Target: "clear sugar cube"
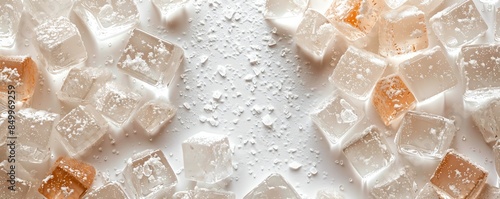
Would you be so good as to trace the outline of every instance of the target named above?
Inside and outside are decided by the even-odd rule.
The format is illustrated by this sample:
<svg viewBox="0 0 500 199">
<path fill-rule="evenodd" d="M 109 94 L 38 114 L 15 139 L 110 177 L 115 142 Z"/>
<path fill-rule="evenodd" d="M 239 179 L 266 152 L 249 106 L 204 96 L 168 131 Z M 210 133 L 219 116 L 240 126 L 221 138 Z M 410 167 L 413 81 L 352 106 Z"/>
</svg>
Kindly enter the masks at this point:
<svg viewBox="0 0 500 199">
<path fill-rule="evenodd" d="M 379 199 L 413 199 L 416 197 L 416 193 L 418 189 L 417 185 L 414 178 L 413 174 L 410 168 L 403 168 L 396 171 L 387 171 L 384 176 L 387 176 L 387 178 L 376 184 L 375 184 L 370 193 L 374 198 Z"/>
<path fill-rule="evenodd" d="M 307 8 L 309 3 L 309 0 L 266 0 L 264 11 L 264 18 L 269 19 L 273 19 L 286 18 L 299 16 L 304 13 L 304 12 Z"/>
<path fill-rule="evenodd" d="M 60 91 L 57 92 L 57 97 L 62 101 L 70 103 L 78 104 L 87 103 L 87 101 L 94 92 L 99 88 L 103 86 L 105 82 L 111 78 L 111 73 L 107 70 L 102 68 L 92 67 L 75 67 L 70 70 L 64 81 Z"/>
<path fill-rule="evenodd" d="M 128 198 L 122 187 L 118 183 L 114 182 L 110 182 L 92 191 L 87 193 L 83 198 L 84 199 L 101 199 L 105 198 L 122 199 L 128 199 Z"/>
<path fill-rule="evenodd" d="M 326 51 L 329 45 L 335 38 L 336 30 L 332 24 L 320 13 L 314 10 L 309 9 L 305 13 L 301 22 L 298 26 L 296 32 L 295 37 L 295 41 L 298 46 L 302 48 L 306 52 L 318 57 L 322 58 Z"/>
<path fill-rule="evenodd" d="M 300 199 L 300 196 L 290 184 L 279 174 L 273 173 L 266 178 L 253 189 L 242 198 L 245 199 L 252 199 L 273 198 L 299 199 Z"/>
<path fill-rule="evenodd" d="M 132 114 L 138 107 L 142 99 L 142 96 L 129 88 L 120 86 L 113 82 L 109 82 L 99 89 L 96 92 L 92 97 L 92 103 L 101 114 L 109 119 L 110 121 L 119 126 L 123 125 L 129 119 Z"/>
<path fill-rule="evenodd" d="M 484 104 L 477 109 L 472 112 L 472 119 L 474 123 L 478 128 L 482 134 L 485 141 L 489 143 L 498 140 L 500 137 L 500 98 L 496 98 Z"/>
<path fill-rule="evenodd" d="M 0 14 L 0 47 L 11 47 L 14 45 L 17 35 L 16 37 L 18 31 L 21 18 L 21 15 L 23 10 L 23 6 L 22 1 L 16 0 L 3 0 L 0 5 L 0 12 L 3 14 Z"/>
<path fill-rule="evenodd" d="M 73 0 L 25 0 L 24 3 L 28 12 L 32 15 L 34 19 L 40 22 L 54 18 L 60 17 L 60 16 L 64 17 L 68 17 L 70 12 L 73 5 Z"/>
<path fill-rule="evenodd" d="M 467 83 L 467 91 L 479 89 L 484 88 L 489 88 L 500 87 L 500 65 L 497 63 L 500 62 L 500 45 L 496 44 L 478 44 L 465 46 L 461 49 L 461 57 L 460 61 L 462 66 L 464 69 L 464 73 L 466 77 Z"/>
<path fill-rule="evenodd" d="M 176 114 L 177 108 L 172 105 L 166 101 L 160 100 L 154 100 L 148 102 L 141 107 L 134 116 L 134 120 L 140 127 L 144 129 L 149 136 L 153 136 L 157 134 L 160 128 L 164 125 Z"/>
</svg>

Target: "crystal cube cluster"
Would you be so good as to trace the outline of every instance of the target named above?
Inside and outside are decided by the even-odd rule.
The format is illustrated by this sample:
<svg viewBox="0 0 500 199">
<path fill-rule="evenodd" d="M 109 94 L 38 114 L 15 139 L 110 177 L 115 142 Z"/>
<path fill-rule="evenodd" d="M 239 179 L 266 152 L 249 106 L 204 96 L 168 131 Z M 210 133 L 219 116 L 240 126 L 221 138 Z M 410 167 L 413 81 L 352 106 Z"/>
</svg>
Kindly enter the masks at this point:
<svg viewBox="0 0 500 199">
<path fill-rule="evenodd" d="M 280 174 L 274 173 L 271 174 L 242 198 L 245 199 L 250 199 L 273 198 L 277 198 L 298 199 L 302 198 L 295 190 Z"/>
<path fill-rule="evenodd" d="M 294 17 L 298 16 L 304 13 L 304 12 L 308 6 L 309 2 L 309 0 L 266 0 L 265 6 L 263 14 L 264 14 L 264 18 L 269 19 L 276 19 Z"/>
<path fill-rule="evenodd" d="M 118 86 L 115 82 L 110 82 L 99 88 L 96 92 L 92 97 L 92 103 L 95 107 L 102 115 L 106 117 L 112 122 L 120 126 L 126 122 L 137 108 L 142 99 L 142 96 L 129 88 Z"/>
<path fill-rule="evenodd" d="M 9 86 L 14 86 L 13 90 L 16 92 L 15 100 L 19 102 L 30 103 L 32 97 L 34 93 L 38 78 L 39 75 L 36 63 L 30 57 L 26 56 L 0 56 L 0 101 L 2 105 L 7 105 L 8 98 Z M 3 106 L 4 109 L 7 106 Z"/>
<path fill-rule="evenodd" d="M 399 75 L 390 75 L 379 80 L 375 87 L 375 90 L 372 97 L 372 101 L 376 111 L 379 115 L 386 126 L 390 124 L 394 120 L 399 118 L 405 113 L 410 110 L 414 109 L 416 102 L 415 96 L 413 94 L 408 88 Z"/>
<path fill-rule="evenodd" d="M 481 133 L 485 141 L 489 143 L 498 140 L 500 137 L 500 98 L 494 99 L 486 103 L 477 109 L 472 112 L 472 120 Z"/>
<path fill-rule="evenodd" d="M 87 103 L 98 88 L 102 87 L 111 77 L 111 73 L 105 69 L 94 67 L 77 67 L 71 69 L 65 79 L 60 91 L 57 92 L 57 97 L 62 101 L 69 103 L 73 103 L 78 104 Z"/>
<path fill-rule="evenodd" d="M 60 16 L 64 17 L 68 17 L 69 14 L 73 5 L 73 0 L 25 0 L 24 3 L 27 9 L 34 19 L 40 22 L 54 18 L 60 17 Z"/>
<path fill-rule="evenodd" d="M 15 40 L 16 40 L 20 22 L 21 20 L 21 16 L 23 8 L 22 1 L 14 0 L 3 0 L 0 6 L 0 47 L 11 47 L 15 44 Z"/>
<path fill-rule="evenodd" d="M 320 13 L 314 10 L 309 9 L 305 13 L 301 22 L 297 28 L 295 35 L 295 40 L 298 46 L 305 50 L 307 52 L 311 52 L 315 56 L 322 57 L 325 53 L 330 43 L 334 41 L 335 37 L 336 31 L 335 27 Z"/>
<path fill-rule="evenodd" d="M 122 187 L 118 183 L 114 182 L 110 182 L 92 191 L 85 194 L 83 198 L 84 199 L 101 199 L 105 198 L 122 199 L 127 199 L 128 197 Z"/>
<path fill-rule="evenodd" d="M 177 109 L 171 104 L 165 101 L 161 100 L 153 100 L 155 101 L 150 101 L 143 105 L 137 112 L 134 117 L 134 121 L 143 129 L 144 129 L 149 136 L 154 136 L 164 124 L 170 120 L 176 113 Z"/>
</svg>

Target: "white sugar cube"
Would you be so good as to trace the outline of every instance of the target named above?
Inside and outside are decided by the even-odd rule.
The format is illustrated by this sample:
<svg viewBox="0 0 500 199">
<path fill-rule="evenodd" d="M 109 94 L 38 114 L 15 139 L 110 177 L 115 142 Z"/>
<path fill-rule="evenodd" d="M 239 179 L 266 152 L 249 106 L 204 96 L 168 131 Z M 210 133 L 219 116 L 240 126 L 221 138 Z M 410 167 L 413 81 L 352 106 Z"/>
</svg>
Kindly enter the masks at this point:
<svg viewBox="0 0 500 199">
<path fill-rule="evenodd" d="M 330 43 L 334 41 L 336 33 L 336 30 L 332 24 L 320 13 L 314 10 L 309 9 L 305 13 L 303 18 L 296 31 L 295 38 L 296 44 L 308 53 L 318 57 L 323 57 Z"/>
<path fill-rule="evenodd" d="M 304 12 L 307 8 L 309 3 L 309 0 L 266 0 L 264 11 L 264 18 L 269 19 L 273 19 L 286 18 L 299 16 L 304 13 Z"/>
<path fill-rule="evenodd" d="M 91 67 L 77 67 L 70 70 L 64 81 L 60 91 L 57 92 L 58 99 L 69 103 L 86 103 L 90 97 L 98 88 L 102 87 L 104 83 L 110 79 L 111 73 L 107 70 L 101 68 Z"/>
<path fill-rule="evenodd" d="M 115 182 L 110 182 L 90 192 L 89 192 L 83 196 L 83 199 L 102 199 L 106 198 L 121 199 L 128 199 L 128 198 L 122 187 L 117 183 Z"/>
<path fill-rule="evenodd" d="M 21 18 L 21 15 L 23 10 L 23 6 L 22 1 L 16 0 L 3 0 L 0 4 L 0 12 L 3 14 L 0 14 L 0 47 L 10 47 L 14 45 L 17 35 Z"/>
<path fill-rule="evenodd" d="M 153 100 L 155 101 L 150 101 L 143 105 L 137 112 L 134 117 L 135 122 L 142 128 L 144 129 L 149 136 L 154 136 L 165 123 L 166 123 L 176 114 L 177 108 L 165 101 L 159 100 Z"/>
<path fill-rule="evenodd" d="M 299 199 L 302 198 L 289 183 L 278 173 L 271 174 L 248 193 L 242 199 L 252 199 L 273 198 Z"/>
<path fill-rule="evenodd" d="M 101 114 L 106 117 L 112 122 L 117 125 L 120 126 L 127 122 L 132 114 L 138 107 L 142 99 L 142 96 L 129 88 L 119 86 L 115 83 L 109 82 L 99 89 L 96 92 L 92 97 L 92 103 Z"/>
<path fill-rule="evenodd" d="M 472 112 L 472 119 L 475 125 L 479 129 L 482 134 L 485 141 L 489 143 L 498 140 L 500 137 L 500 98 L 489 101 Z"/>
</svg>

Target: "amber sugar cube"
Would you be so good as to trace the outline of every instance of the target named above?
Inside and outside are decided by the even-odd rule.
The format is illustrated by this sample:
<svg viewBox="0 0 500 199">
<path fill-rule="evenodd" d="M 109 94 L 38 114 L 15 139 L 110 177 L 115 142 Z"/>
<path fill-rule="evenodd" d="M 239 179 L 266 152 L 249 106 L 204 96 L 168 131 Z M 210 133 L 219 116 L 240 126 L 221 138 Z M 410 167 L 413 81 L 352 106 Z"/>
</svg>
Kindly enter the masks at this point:
<svg viewBox="0 0 500 199">
<path fill-rule="evenodd" d="M 471 162 L 459 154 L 452 150 L 449 150 L 438 166 L 430 181 L 440 196 L 444 198 L 475 198 L 479 195 L 485 184 L 487 179 L 487 171 Z"/>
<path fill-rule="evenodd" d="M 373 104 L 376 110 L 380 116 L 386 126 L 387 126 L 394 120 L 403 115 L 406 111 L 411 110 L 415 107 L 415 98 L 412 92 L 408 89 L 406 85 L 398 75 L 392 75 L 386 77 L 379 80 L 375 88 L 373 96 Z"/>
<path fill-rule="evenodd" d="M 2 101 L 6 101 L 7 99 L 9 88 L 8 88 L 11 84 L 14 88 L 10 89 L 16 91 L 15 101 L 28 102 L 33 95 L 36 83 L 38 72 L 36 64 L 30 57 L 26 56 L 0 56 L 0 96 Z"/>
<path fill-rule="evenodd" d="M 38 190 L 44 196 L 49 199 L 58 199 L 62 198 L 69 199 L 77 199 L 81 197 L 86 190 L 90 188 L 92 183 L 93 183 L 96 172 L 93 166 L 75 159 L 67 157 L 60 157 L 54 164 L 51 169 L 51 173 L 43 180 L 41 185 Z"/>
</svg>

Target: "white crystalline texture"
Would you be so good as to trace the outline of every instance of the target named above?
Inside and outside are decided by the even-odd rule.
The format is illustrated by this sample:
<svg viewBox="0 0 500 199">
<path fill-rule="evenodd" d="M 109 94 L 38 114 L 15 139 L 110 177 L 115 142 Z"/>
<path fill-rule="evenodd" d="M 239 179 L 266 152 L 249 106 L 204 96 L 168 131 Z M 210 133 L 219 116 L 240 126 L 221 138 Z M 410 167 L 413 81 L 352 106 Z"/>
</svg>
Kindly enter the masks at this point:
<svg viewBox="0 0 500 199">
<path fill-rule="evenodd" d="M 309 0 L 266 0 L 266 2 L 264 10 L 264 17 L 267 19 L 273 19 L 286 18 L 299 16 L 304 13 L 304 12 L 307 8 L 309 3 Z"/>
<path fill-rule="evenodd" d="M 108 130 L 108 125 L 105 119 L 92 107 L 87 105 L 88 106 L 78 106 L 72 110 L 62 118 L 56 126 L 56 130 L 60 141 L 66 149 L 70 155 L 74 157 L 83 154 L 100 140 Z"/>
<path fill-rule="evenodd" d="M 190 180 L 212 184 L 220 181 L 228 177 L 233 174 L 232 160 L 232 156 L 229 143 L 229 140 L 227 136 L 204 132 L 200 132 L 184 141 L 182 145 L 185 177 Z"/>
<path fill-rule="evenodd" d="M 423 187 L 419 192 L 415 199 L 439 199 L 439 195 L 438 194 L 435 190 L 430 183 L 426 183 Z"/>
<path fill-rule="evenodd" d="M 473 0 L 468 0 L 456 4 L 443 10 L 431 17 L 430 22 L 432 28 L 439 40 L 448 48 L 457 48 L 473 41 L 484 34 L 488 28 L 488 27 L 474 4 Z"/>
<path fill-rule="evenodd" d="M 384 56 L 391 56 L 415 52 L 424 49 L 428 47 L 428 43 L 427 28 L 425 22 L 425 17 L 424 12 L 413 6 L 403 6 L 397 9 L 389 11 L 382 15 L 380 22 L 381 26 L 379 29 L 379 53 Z"/>
<path fill-rule="evenodd" d="M 54 18 L 60 17 L 60 16 L 64 17 L 68 17 L 69 14 L 73 5 L 73 0 L 25 0 L 24 3 L 28 12 L 32 15 L 34 19 L 40 22 Z"/>
<path fill-rule="evenodd" d="M 384 58 L 370 52 L 350 46 L 345 53 L 341 57 L 337 65 L 329 79 L 335 86 L 345 93 L 359 99 L 366 99 L 383 73 L 388 64 Z"/>
<path fill-rule="evenodd" d="M 3 0 L 0 4 L 0 47 L 10 47 L 14 45 L 16 39 L 16 35 L 18 31 L 22 12 L 23 8 L 22 1 L 16 0 Z"/>
<path fill-rule="evenodd" d="M 62 101 L 73 103 L 87 103 L 92 93 L 99 88 L 111 77 L 111 73 L 105 69 L 93 67 L 80 67 L 78 68 L 72 68 L 66 77 L 61 89 L 57 94 L 58 98 Z"/>
<path fill-rule="evenodd" d="M 352 105 L 348 100 L 344 98 L 337 92 L 335 92 L 319 105 L 310 115 L 311 119 L 318 127 L 323 133 L 328 140 L 333 144 L 337 143 L 348 131 L 364 117 L 364 112 L 360 109 Z"/>
<path fill-rule="evenodd" d="M 425 14 L 429 14 L 430 13 L 438 7 L 444 0 L 412 0 L 407 2 L 409 3 L 407 4 L 415 6 L 424 12 Z"/>
<path fill-rule="evenodd" d="M 161 150 L 146 150 L 136 154 L 126 162 L 127 164 L 123 172 L 126 188 L 135 194 L 132 198 L 164 198 L 177 183 L 177 178 L 166 158 Z"/>
<path fill-rule="evenodd" d="M 494 159 L 496 171 L 498 176 L 500 176 L 500 141 L 497 140 L 497 141 L 494 146 L 493 149 Z"/>
<path fill-rule="evenodd" d="M 323 190 L 319 190 L 316 195 L 316 199 L 345 199 L 340 194 L 332 190 L 325 189 Z"/>
<path fill-rule="evenodd" d="M 154 100 L 156 101 L 149 101 L 138 110 L 134 118 L 135 122 L 146 131 L 149 136 L 154 136 L 165 123 L 166 123 L 176 114 L 177 108 L 165 101 Z"/>
<path fill-rule="evenodd" d="M 201 188 L 196 188 L 196 189 L 188 191 L 181 191 L 177 192 L 173 195 L 173 199 L 234 199 L 236 198 L 234 193 L 232 192 L 220 191 L 212 190 Z"/>
<path fill-rule="evenodd" d="M 500 198 L 500 189 L 487 183 L 484 187 L 480 194 L 477 198 L 480 199 L 496 199 Z"/>
<path fill-rule="evenodd" d="M 314 10 L 309 9 L 305 13 L 303 18 L 296 31 L 295 38 L 296 44 L 304 50 L 309 53 L 316 56 L 321 57 L 324 55 L 326 50 L 329 45 L 335 38 L 336 31 L 333 25 L 320 13 Z"/>
<path fill-rule="evenodd" d="M 125 49 L 118 62 L 118 68 L 122 70 L 133 77 L 152 85 L 160 85 L 164 84 L 169 85 L 173 78 L 184 57 L 184 51 L 178 46 L 169 42 L 162 40 L 139 29 L 135 29 Z"/>
<path fill-rule="evenodd" d="M 102 40 L 119 34 L 132 29 L 137 25 L 139 18 L 139 14 L 136 6 L 133 0 L 95 0 L 91 1 L 85 0 L 79 0 L 75 2 L 73 10 L 97 38 Z"/>
<path fill-rule="evenodd" d="M 385 0 L 386 5 L 392 9 L 395 9 L 401 6 L 407 2 L 409 0 Z"/>
<path fill-rule="evenodd" d="M 496 44 L 491 45 L 485 44 L 479 44 L 477 45 L 472 45 L 464 46 L 461 50 L 461 64 L 464 69 L 465 74 L 467 82 L 467 92 L 478 89 L 483 88 L 496 88 L 500 87 L 500 45 Z"/>
<path fill-rule="evenodd" d="M 35 185 L 36 181 L 32 177 L 20 164 L 15 164 L 15 171 L 14 169 L 15 174 L 12 176 L 15 176 L 15 185 L 16 191 L 12 191 L 9 189 L 10 183 L 10 174 L 7 173 L 11 172 L 10 166 L 13 164 L 7 162 L 7 160 L 3 160 L 0 164 L 0 198 L 11 198 L 15 199 L 28 198 L 34 198 L 31 193 L 34 189 L 36 189 Z"/>
<path fill-rule="evenodd" d="M 447 58 L 439 46 L 434 47 L 434 48 L 426 50 L 412 58 L 403 62 L 399 66 L 399 72 L 418 101 L 423 101 L 447 90 L 458 84 L 458 78 L 456 73 L 448 61 Z"/>
<path fill-rule="evenodd" d="M 397 171 L 397 175 L 389 177 L 389 179 L 380 183 L 374 185 L 373 190 L 372 188 L 371 194 L 374 198 L 379 199 L 413 199 L 416 197 L 417 185 L 415 181 L 412 173 L 406 169 L 401 169 Z M 388 175 L 392 175 L 394 171 L 390 171 Z"/>
<path fill-rule="evenodd" d="M 95 94 L 92 97 L 92 102 L 95 106 L 98 111 L 104 116 L 108 118 L 115 124 L 119 126 L 123 125 L 129 119 L 131 115 L 138 107 L 141 100 L 141 95 L 133 91 L 129 88 L 119 86 L 115 83 L 111 82 L 104 85 L 104 86 L 97 90 Z"/>
<path fill-rule="evenodd" d="M 381 133 L 379 129 L 375 126 L 371 126 L 365 129 L 362 136 L 348 143 L 343 149 L 343 153 L 359 174 L 363 178 L 387 167 L 390 163 L 394 161 L 394 155 L 391 151 L 385 139 L 381 137 Z"/>
<path fill-rule="evenodd" d="M 38 46 L 48 65 L 49 72 L 56 73 L 73 65 L 84 62 L 87 58 L 87 53 L 80 34 L 76 26 L 67 19 L 68 18 L 61 17 L 49 20 L 48 20 L 35 28 L 35 33 Z"/>
<path fill-rule="evenodd" d="M 397 133 L 396 140 L 396 144 L 399 152 L 409 155 L 419 156 L 426 158 L 438 159 L 443 156 L 450 146 L 457 130 L 453 121 L 441 116 L 425 113 L 409 111 L 411 112 L 406 113 Z"/>
<path fill-rule="evenodd" d="M 500 137 L 500 98 L 497 98 L 486 103 L 477 109 L 472 112 L 472 119 L 475 125 L 479 129 L 482 134 L 485 141 L 489 143 L 498 140 Z"/>
<path fill-rule="evenodd" d="M 242 199 L 253 199 L 274 198 L 298 199 L 302 198 L 295 190 L 280 174 L 274 173 L 270 175 L 247 194 Z"/>
<path fill-rule="evenodd" d="M 152 0 L 153 5 L 159 10 L 163 18 L 167 19 L 171 17 L 172 17 L 172 15 L 181 10 L 188 4 L 189 0 Z"/>
<path fill-rule="evenodd" d="M 83 199 L 102 199 L 106 198 L 121 199 L 126 199 L 128 198 L 123 189 L 119 184 L 115 182 L 111 182 L 104 185 L 90 192 L 89 192 L 83 196 Z"/>
</svg>

